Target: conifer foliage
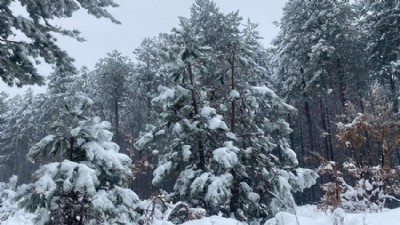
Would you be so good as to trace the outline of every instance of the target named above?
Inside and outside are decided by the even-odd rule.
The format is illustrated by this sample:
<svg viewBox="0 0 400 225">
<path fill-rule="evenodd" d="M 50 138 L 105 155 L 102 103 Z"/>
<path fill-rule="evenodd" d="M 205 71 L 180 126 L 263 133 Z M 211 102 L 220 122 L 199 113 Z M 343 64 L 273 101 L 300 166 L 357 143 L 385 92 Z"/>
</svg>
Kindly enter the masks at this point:
<svg viewBox="0 0 400 225">
<path fill-rule="evenodd" d="M 27 157 L 32 160 L 43 158 L 49 160 L 51 156 L 59 160 L 44 165 L 34 174 L 35 182 L 31 184 L 22 186 L 17 195 L 20 205 L 30 211 L 37 213 L 36 224 L 132 224 L 136 219 L 135 205 L 138 201 L 137 195 L 126 186 L 132 178 L 132 173 L 130 169 L 131 160 L 126 155 L 119 153 L 119 146 L 111 141 L 110 123 L 101 120 L 97 117 L 87 117 L 87 111 L 92 101 L 79 95 L 68 99 L 67 107 L 72 122 L 70 126 L 62 126 L 55 128 L 52 134 L 45 137 L 31 148 Z"/>
<path fill-rule="evenodd" d="M 313 171 L 297 168 L 297 159 L 286 138 L 291 131 L 284 117 L 296 111 L 293 107 L 285 103 L 268 86 L 268 80 L 259 78 L 266 75 L 265 60 L 266 52 L 260 43 L 254 24 L 248 23 L 243 30 L 240 25 L 241 19 L 237 12 L 222 14 L 213 2 L 206 0 L 199 0 L 192 6 L 190 18 L 180 18 L 180 26 L 173 29 L 173 34 L 167 36 L 167 44 L 164 49 L 164 62 L 159 71 L 169 77 L 168 86 L 159 86 L 160 95 L 151 100 L 160 112 L 159 122 L 149 127 L 149 131 L 143 134 L 136 144 L 139 149 L 150 149 L 159 155 L 159 164 L 154 173 L 153 184 L 158 185 L 166 181 L 168 177 L 178 171 L 174 189 L 177 200 L 186 201 L 192 205 L 206 208 L 209 214 L 217 214 L 221 211 L 226 217 L 233 213 L 240 220 L 253 221 L 267 218 L 280 209 L 292 210 L 295 204 L 292 193 L 313 185 L 317 176 Z"/>
<path fill-rule="evenodd" d="M 74 71 L 75 69 L 72 63 L 73 59 L 57 45 L 54 33 L 74 38 L 80 41 L 85 40 L 79 34 L 78 30 L 67 30 L 53 24 L 53 19 L 58 18 L 65 18 L 72 17 L 73 13 L 81 8 L 86 9 L 88 13 L 99 18 L 102 17 L 107 18 L 116 23 L 120 23 L 107 11 L 107 7 L 115 7 L 119 6 L 112 0 L 87 1 L 83 0 L 60 1 L 11 0 L 6 0 L 0 2 L 0 77 L 4 82 L 10 86 L 15 85 L 19 87 L 25 85 L 40 84 L 44 84 L 43 76 L 38 73 L 35 66 L 40 63 L 41 58 L 47 63 L 54 65 L 59 69 L 63 71 Z M 25 10 L 28 16 L 21 16 L 14 12 L 12 6 L 19 5 L 15 3 L 19 3 L 21 7 Z"/>
</svg>

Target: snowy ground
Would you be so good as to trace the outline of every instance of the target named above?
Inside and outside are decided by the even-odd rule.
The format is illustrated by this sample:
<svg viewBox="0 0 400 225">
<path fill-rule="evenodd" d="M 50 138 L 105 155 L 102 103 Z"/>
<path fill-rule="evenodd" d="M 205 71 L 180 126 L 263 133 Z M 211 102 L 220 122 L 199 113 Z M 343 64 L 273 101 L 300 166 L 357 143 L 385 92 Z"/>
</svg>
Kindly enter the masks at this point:
<svg viewBox="0 0 400 225">
<path fill-rule="evenodd" d="M 334 217 L 332 213 L 326 213 L 326 212 L 317 210 L 316 206 L 308 205 L 310 206 L 297 207 L 297 220 L 295 215 L 283 212 L 278 214 L 272 219 L 268 221 L 265 225 L 334 225 Z M 376 213 L 366 213 L 356 214 L 344 213 L 344 225 L 400 225 L 400 208 L 397 209 L 389 210 Z M 246 225 L 233 219 L 223 218 L 216 216 L 208 217 L 199 220 L 195 220 L 184 223 L 183 225 Z M 9 218 L 5 221 L 0 222 L 0 225 L 32 225 L 31 218 L 33 216 L 19 211 L 15 215 Z M 155 221 L 152 225 L 171 225 L 173 224 L 165 221 Z"/>
<path fill-rule="evenodd" d="M 334 217 L 332 213 L 318 210 L 316 206 L 310 205 L 306 206 L 298 207 L 296 211 L 297 219 L 295 215 L 283 212 L 279 213 L 271 220 L 267 221 L 266 225 L 329 225 L 334 225 Z M 383 212 L 373 213 L 362 213 L 358 214 L 346 213 L 344 215 L 344 221 L 343 225 L 400 225 L 400 208 L 396 209 L 390 210 L 383 210 Z"/>
</svg>

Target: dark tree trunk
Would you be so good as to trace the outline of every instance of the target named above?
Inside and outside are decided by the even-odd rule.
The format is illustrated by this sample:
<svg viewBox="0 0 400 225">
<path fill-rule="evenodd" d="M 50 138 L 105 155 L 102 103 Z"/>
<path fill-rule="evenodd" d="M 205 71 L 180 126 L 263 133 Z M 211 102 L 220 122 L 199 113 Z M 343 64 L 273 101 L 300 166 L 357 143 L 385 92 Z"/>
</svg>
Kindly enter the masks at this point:
<svg viewBox="0 0 400 225">
<path fill-rule="evenodd" d="M 306 114 L 306 120 L 308 130 L 308 134 L 310 143 L 310 150 L 313 151 L 314 151 L 316 146 L 315 143 L 313 132 L 313 124 L 310 109 L 309 103 L 307 100 L 304 102 L 304 106 Z"/>
<path fill-rule="evenodd" d="M 320 99 L 320 105 L 321 117 L 321 121 L 322 127 L 324 134 L 323 133 L 325 149 L 326 157 L 328 161 L 332 160 L 330 156 L 329 148 L 328 139 L 326 120 L 326 116 L 324 108 L 322 99 Z"/>
<path fill-rule="evenodd" d="M 239 185 L 237 175 L 233 168 L 231 171 L 230 171 L 233 177 L 233 179 L 231 191 L 232 196 L 230 200 L 230 212 L 233 212 L 238 219 L 240 219 L 240 214 L 239 216 L 237 209 L 238 211 L 239 191 Z"/>
<path fill-rule="evenodd" d="M 233 50 L 233 52 L 232 59 L 230 65 L 231 63 L 231 89 L 232 91 L 235 90 L 235 79 L 234 74 L 235 56 L 235 50 Z M 231 104 L 231 132 L 235 132 L 235 100 L 233 97 Z"/>
<path fill-rule="evenodd" d="M 337 71 L 339 80 L 339 84 L 340 100 L 341 104 L 343 108 L 344 109 L 346 101 L 347 101 L 345 96 L 346 88 L 343 75 L 341 68 L 341 66 L 340 59 L 337 59 Z"/>
<path fill-rule="evenodd" d="M 395 75 L 391 74 L 390 79 L 390 86 L 393 102 L 393 111 L 396 113 L 400 112 L 399 111 L 399 100 L 397 95 L 396 86 L 394 78 L 394 76 Z"/>
<path fill-rule="evenodd" d="M 114 103 L 114 111 L 115 123 L 115 127 L 117 139 L 118 141 L 119 135 L 119 105 L 117 100 L 115 100 Z M 118 144 L 120 144 L 119 142 Z"/>
<path fill-rule="evenodd" d="M 188 63 L 187 66 L 188 73 L 191 86 L 191 90 L 192 104 L 194 111 L 194 115 L 198 115 L 199 114 L 199 110 L 197 101 L 196 97 L 196 93 L 194 89 L 194 80 L 192 68 L 190 63 Z M 201 140 L 198 140 L 197 143 L 199 158 L 199 166 L 201 169 L 205 169 L 205 153 L 203 144 Z"/>
<path fill-rule="evenodd" d="M 300 135 L 301 153 L 300 162 L 301 162 L 303 163 L 299 166 L 304 167 L 305 167 L 305 159 L 304 161 L 305 153 L 304 143 L 303 134 L 303 128 L 301 122 L 299 125 Z"/>
<path fill-rule="evenodd" d="M 308 130 L 308 134 L 310 143 L 310 150 L 313 151 L 315 150 L 316 144 L 315 146 L 315 141 L 313 133 L 313 125 L 312 118 L 311 114 L 310 107 L 307 94 L 306 93 L 304 89 L 303 93 L 304 102 L 304 106 L 306 117 L 306 121 Z M 304 88 L 306 87 L 306 82 L 303 76 L 302 83 Z M 303 75 L 304 71 L 301 67 L 300 71 Z"/>
</svg>

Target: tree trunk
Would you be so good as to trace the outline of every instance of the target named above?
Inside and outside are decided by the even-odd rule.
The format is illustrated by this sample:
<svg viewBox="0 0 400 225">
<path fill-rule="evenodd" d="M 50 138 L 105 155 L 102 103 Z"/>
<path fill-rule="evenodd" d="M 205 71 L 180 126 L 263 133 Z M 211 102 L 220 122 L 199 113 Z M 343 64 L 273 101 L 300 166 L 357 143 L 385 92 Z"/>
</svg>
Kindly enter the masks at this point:
<svg viewBox="0 0 400 225">
<path fill-rule="evenodd" d="M 337 59 L 337 70 L 339 81 L 339 85 L 340 99 L 343 109 L 344 109 L 346 101 L 345 93 L 346 89 L 344 79 L 343 74 L 341 70 L 341 66 L 340 59 Z"/>
<path fill-rule="evenodd" d="M 234 169 L 231 169 L 230 172 L 232 174 L 233 178 L 232 186 L 231 191 L 232 196 L 230 200 L 230 212 L 234 213 L 237 219 L 240 219 L 240 214 L 238 214 L 238 208 L 239 194 L 239 184 L 238 180 L 237 175 Z"/>
<path fill-rule="evenodd" d="M 325 149 L 326 157 L 328 161 L 329 161 L 333 160 L 330 158 L 329 147 L 328 140 L 327 136 L 328 136 L 327 132 L 326 117 L 324 108 L 322 98 L 320 100 L 321 121 L 322 127 L 324 133 L 323 133 Z"/>
<path fill-rule="evenodd" d="M 393 111 L 396 113 L 400 112 L 399 111 L 399 100 L 397 95 L 396 86 L 394 78 L 394 76 L 395 75 L 391 74 L 390 79 L 390 85 L 391 91 L 393 102 Z"/>
<path fill-rule="evenodd" d="M 114 100 L 114 110 L 115 126 L 115 142 L 119 145 L 121 146 L 122 144 L 120 135 L 119 124 L 119 105 L 117 100 Z"/>
<path fill-rule="evenodd" d="M 313 151 L 314 151 L 316 146 L 315 143 L 313 132 L 313 124 L 311 116 L 310 106 L 308 101 L 308 97 L 305 91 L 303 91 L 304 105 L 305 112 L 306 116 L 306 120 L 308 131 L 309 138 L 310 142 L 310 150 Z M 306 87 L 306 83 L 303 76 L 302 83 L 303 83 L 303 87 Z M 301 67 L 301 72 L 303 75 L 304 71 Z"/>
<path fill-rule="evenodd" d="M 232 91 L 235 90 L 235 79 L 234 74 L 235 56 L 235 50 L 234 48 L 232 55 L 232 59 L 230 65 L 231 63 L 231 89 Z M 233 98 L 231 104 L 231 132 L 235 132 L 235 98 Z"/>
<path fill-rule="evenodd" d="M 303 164 L 300 164 L 301 167 L 305 167 L 305 159 L 304 161 L 305 155 L 304 141 L 303 136 L 303 128 L 301 122 L 299 125 L 300 134 L 301 148 L 301 157 L 298 158 L 302 159 L 299 161 Z"/>
<path fill-rule="evenodd" d="M 194 111 L 194 116 L 199 115 L 199 110 L 197 101 L 196 97 L 196 93 L 194 89 L 194 80 L 192 68 L 190 63 L 187 64 L 188 67 L 187 68 L 189 76 L 191 86 L 191 90 L 192 104 Z M 201 140 L 198 140 L 197 143 L 199 158 L 199 166 L 201 169 L 205 169 L 205 155 L 204 148 L 203 144 Z"/>
</svg>

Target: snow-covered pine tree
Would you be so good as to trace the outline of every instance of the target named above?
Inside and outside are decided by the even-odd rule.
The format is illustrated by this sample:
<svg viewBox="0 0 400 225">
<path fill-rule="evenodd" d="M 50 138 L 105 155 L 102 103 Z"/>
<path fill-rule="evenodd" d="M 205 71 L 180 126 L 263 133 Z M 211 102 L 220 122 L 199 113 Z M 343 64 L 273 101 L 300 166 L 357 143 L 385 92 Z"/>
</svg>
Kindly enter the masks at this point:
<svg viewBox="0 0 400 225">
<path fill-rule="evenodd" d="M 133 65 L 131 61 L 127 56 L 123 56 L 119 51 L 115 50 L 105 56 L 96 63 L 96 68 L 91 74 L 93 81 L 92 85 L 93 85 L 92 89 L 94 94 L 93 99 L 97 107 L 97 110 L 101 110 L 109 121 L 111 122 L 115 135 L 114 140 L 117 144 L 122 145 L 123 139 L 121 136 L 121 115 L 127 100 L 128 84 L 129 84 L 128 80 L 133 75 Z"/>
<path fill-rule="evenodd" d="M 1 2 L 0 7 L 0 77 L 7 85 L 11 86 L 15 85 L 19 87 L 26 85 L 37 84 L 44 85 L 44 77 L 38 73 L 35 66 L 43 60 L 47 63 L 54 65 L 60 70 L 65 71 L 74 71 L 75 67 L 72 64 L 73 59 L 57 45 L 54 34 L 66 36 L 82 41 L 84 40 L 79 34 L 78 30 L 67 30 L 53 23 L 55 18 L 67 18 L 72 17 L 74 12 L 80 9 L 86 9 L 88 13 L 99 18 L 101 17 L 110 19 L 113 23 L 120 23 L 107 11 L 107 7 L 117 7 L 118 5 L 112 0 L 87 1 L 81 0 L 74 0 L 66 2 L 62 1 L 45 1 L 23 0 L 9 0 Z M 19 6 L 27 12 L 28 16 L 22 16 L 15 13 L 15 5 Z"/>
<path fill-rule="evenodd" d="M 30 178 L 29 171 L 32 171 L 33 165 L 26 160 L 24 160 L 24 157 L 27 153 L 30 146 L 40 139 L 40 135 L 43 135 L 42 131 L 38 128 L 37 118 L 39 108 L 37 106 L 39 98 L 33 94 L 32 90 L 28 89 L 24 95 L 17 95 L 5 101 L 7 109 L 2 115 L 3 124 L 1 125 L 0 134 L 0 145 L 2 146 L 0 149 L 0 179 L 5 182 L 10 177 L 15 174 L 19 176 L 19 180 L 26 183 Z"/>
<path fill-rule="evenodd" d="M 134 72 L 134 76 L 132 76 L 129 82 L 132 86 L 128 91 L 129 97 L 128 101 L 137 101 L 135 102 L 129 102 L 127 106 L 133 108 L 129 113 L 133 114 L 136 110 L 137 117 L 130 116 L 134 122 L 138 123 L 135 129 L 141 129 L 138 131 L 142 131 L 141 127 L 145 128 L 145 125 L 156 118 L 151 102 L 153 98 L 158 96 L 158 91 L 157 89 L 159 85 L 164 85 L 167 79 L 163 76 L 164 74 L 159 71 L 162 64 L 161 56 L 166 34 L 161 34 L 157 37 L 153 38 L 145 38 L 138 47 L 133 52 L 135 57 Z"/>
<path fill-rule="evenodd" d="M 60 109 L 64 108 L 64 99 L 75 95 L 78 90 L 89 90 L 81 84 L 82 77 L 82 73 L 76 74 L 69 72 L 56 69 L 49 77 L 48 88 L 46 93 L 35 94 L 30 89 L 22 96 L 18 96 L 7 99 L 6 104 L 8 110 L 3 113 L 2 118 L 4 124 L 0 131 L 0 145 L 4 147 L 0 151 L 0 155 L 3 160 L 0 159 L 0 166 L 7 166 L 0 171 L 0 179 L 4 181 L 14 174 L 18 176 L 20 182 L 25 183 L 31 181 L 31 175 L 27 172 L 37 168 L 26 160 L 21 163 L 15 163 L 21 161 L 27 153 L 30 147 L 41 139 L 46 134 L 45 131 L 60 126 L 59 124 L 70 124 L 68 113 Z"/>
<path fill-rule="evenodd" d="M 120 147 L 111 141 L 112 136 L 110 123 L 102 121 L 97 117 L 87 117 L 87 111 L 91 103 L 90 99 L 80 96 L 76 96 L 67 99 L 66 106 L 70 114 L 72 126 L 59 127 L 31 148 L 27 156 L 32 160 L 43 158 L 49 159 L 52 155 L 59 157 L 61 161 L 49 163 L 40 167 L 35 174 L 35 182 L 21 187 L 17 195 L 20 205 L 24 208 L 37 214 L 35 224 L 130 224 L 134 223 L 137 217 L 135 210 L 138 199 L 137 195 L 126 186 L 132 179 L 132 173 L 130 169 L 131 160 L 125 155 L 118 152 Z"/>
<path fill-rule="evenodd" d="M 0 92 L 0 134 L 5 128 L 5 115 L 9 109 L 7 102 L 8 95 L 4 92 Z M 3 156 L 0 156 L 0 163 L 2 160 Z M 1 140 L 0 138 L 0 142 L 1 144 Z M 1 152 L 0 154 L 1 155 Z M 1 166 L 1 163 L 0 164 Z"/>
<path fill-rule="evenodd" d="M 4 92 L 0 92 L 0 127 L 3 122 L 1 115 L 2 115 L 7 111 L 6 100 L 8 98 L 8 94 Z"/>
<path fill-rule="evenodd" d="M 303 157 L 313 151 L 317 151 L 330 161 L 342 161 L 345 151 L 336 151 L 338 147 L 335 142 L 335 129 L 333 125 L 337 115 L 343 112 L 346 101 L 350 100 L 359 103 L 362 108 L 362 100 L 369 86 L 369 81 L 364 48 L 365 43 L 361 33 L 356 26 L 357 22 L 357 15 L 350 2 L 340 1 L 306 1 L 288 0 L 283 10 L 283 16 L 280 23 L 280 32 L 274 42 L 276 49 L 276 69 L 274 79 L 278 86 L 279 94 L 299 110 L 299 116 L 289 118 L 294 130 L 291 136 L 293 146 Z M 302 161 L 303 166 L 309 162 Z"/>
<path fill-rule="evenodd" d="M 265 60 L 265 52 L 258 40 L 254 24 L 250 23 L 241 31 L 240 26 L 241 19 L 237 13 L 222 14 L 214 3 L 208 0 L 197 0 L 191 9 L 191 18 L 180 18 L 180 27 L 173 29 L 173 34 L 167 36 L 167 43 L 164 47 L 164 62 L 159 71 L 164 72 L 169 79 L 168 86 L 159 86 L 160 95 L 151 101 L 160 109 L 159 123 L 152 125 L 149 132 L 143 134 L 136 144 L 138 148 L 144 149 L 148 148 L 159 154 L 159 164 L 154 173 L 153 184 L 157 185 L 163 182 L 171 175 L 178 175 L 174 188 L 177 200 L 185 201 L 194 206 L 204 207 L 210 215 L 221 212 L 226 216 L 233 215 L 242 220 L 255 221 L 264 219 L 281 209 L 291 210 L 295 205 L 292 192 L 313 185 L 317 176 L 313 171 L 297 168 L 296 154 L 290 148 L 286 137 L 291 131 L 285 119 L 288 113 L 296 113 L 293 107 L 284 103 L 272 90 L 265 86 L 269 83 L 262 77 L 266 75 Z"/>
<path fill-rule="evenodd" d="M 147 124 L 152 123 L 157 119 L 158 115 L 154 110 L 150 100 L 159 95 L 157 88 L 160 84 L 165 86 L 166 77 L 165 79 L 164 74 L 159 72 L 162 61 L 160 54 L 162 54 L 162 46 L 164 46 L 165 34 L 161 34 L 157 37 L 153 38 L 145 38 L 134 51 L 135 62 L 133 69 L 133 76 L 128 77 L 128 81 L 129 87 L 127 91 L 127 97 L 124 103 L 124 109 L 122 112 L 124 135 L 128 148 L 134 150 L 134 143 L 136 139 L 145 128 Z M 155 163 L 155 157 L 151 154 L 141 151 L 136 152 L 132 151 L 131 157 L 135 162 L 137 174 L 134 189 L 139 196 L 150 196 L 157 189 L 152 186 L 152 170 Z M 163 187 L 171 186 L 170 182 L 163 184 Z"/>
<path fill-rule="evenodd" d="M 393 103 L 393 109 L 395 113 L 399 112 L 399 93 L 398 91 L 400 75 L 399 70 L 400 72 L 400 39 L 397 34 L 399 33 L 399 26 L 397 26 L 400 20 L 400 2 L 393 0 L 388 0 L 383 2 L 371 1 L 361 1 L 358 3 L 362 6 L 363 18 L 362 23 L 366 34 L 368 43 L 367 49 L 368 55 L 368 63 L 370 64 L 371 74 L 380 84 L 384 86 Z"/>
</svg>

